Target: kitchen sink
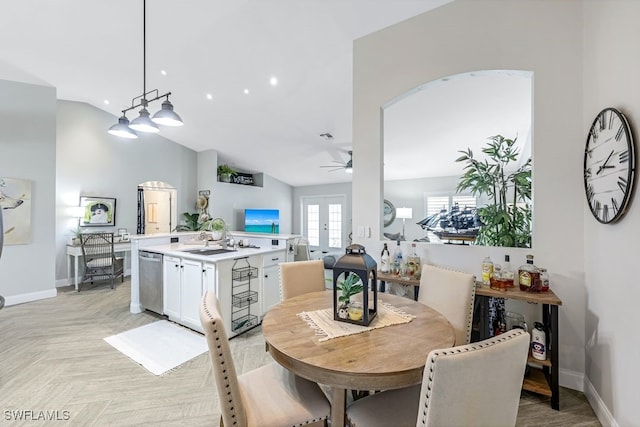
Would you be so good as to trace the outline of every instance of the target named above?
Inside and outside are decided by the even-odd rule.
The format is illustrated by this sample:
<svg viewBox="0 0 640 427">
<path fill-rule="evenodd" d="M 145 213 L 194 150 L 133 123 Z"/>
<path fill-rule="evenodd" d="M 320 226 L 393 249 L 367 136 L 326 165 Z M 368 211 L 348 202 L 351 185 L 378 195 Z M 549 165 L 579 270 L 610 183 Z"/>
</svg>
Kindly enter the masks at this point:
<svg viewBox="0 0 640 427">
<path fill-rule="evenodd" d="M 214 255 L 232 252 L 236 252 L 235 251 L 234 249 L 214 248 L 208 248 L 204 247 L 202 248 L 186 250 L 182 251 L 185 252 L 201 255 Z"/>
</svg>

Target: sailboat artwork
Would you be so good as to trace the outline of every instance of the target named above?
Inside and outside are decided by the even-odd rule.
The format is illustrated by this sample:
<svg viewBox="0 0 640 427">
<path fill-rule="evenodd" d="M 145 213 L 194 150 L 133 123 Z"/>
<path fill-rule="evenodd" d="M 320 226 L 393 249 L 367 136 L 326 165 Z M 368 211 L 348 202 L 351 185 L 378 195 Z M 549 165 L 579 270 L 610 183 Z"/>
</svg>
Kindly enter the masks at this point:
<svg viewBox="0 0 640 427">
<path fill-rule="evenodd" d="M 22 179 L 8 178 L 0 178 L 0 207 L 2 211 L 3 230 L 1 228 L 2 238 L 3 245 L 16 245 L 29 243 L 31 239 L 31 181 Z"/>
</svg>

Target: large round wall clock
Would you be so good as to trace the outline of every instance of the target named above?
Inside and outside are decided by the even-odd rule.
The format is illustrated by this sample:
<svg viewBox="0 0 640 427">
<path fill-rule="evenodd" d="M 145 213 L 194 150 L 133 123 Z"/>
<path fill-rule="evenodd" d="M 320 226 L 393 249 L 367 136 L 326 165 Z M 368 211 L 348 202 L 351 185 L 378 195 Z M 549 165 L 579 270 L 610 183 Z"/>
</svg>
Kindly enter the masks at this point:
<svg viewBox="0 0 640 427">
<path fill-rule="evenodd" d="M 389 201 L 385 199 L 384 198 L 383 207 L 383 217 L 384 227 L 386 227 L 390 225 L 395 219 L 396 213 L 395 206 Z"/>
<path fill-rule="evenodd" d="M 635 165 L 635 156 L 633 136 L 629 125 L 624 115 L 615 108 L 605 108 L 596 117 L 589 131 L 586 142 L 584 156 L 584 184 L 586 197 L 592 214 L 599 222 L 607 224 L 616 222 L 622 218 L 625 213 L 633 192 Z"/>
</svg>

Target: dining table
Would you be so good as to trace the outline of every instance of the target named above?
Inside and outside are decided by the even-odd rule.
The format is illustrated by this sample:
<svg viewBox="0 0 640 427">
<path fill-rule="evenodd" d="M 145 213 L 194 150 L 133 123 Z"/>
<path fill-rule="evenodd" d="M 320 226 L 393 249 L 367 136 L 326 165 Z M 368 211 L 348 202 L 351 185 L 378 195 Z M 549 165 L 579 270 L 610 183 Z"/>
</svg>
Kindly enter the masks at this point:
<svg viewBox="0 0 640 427">
<path fill-rule="evenodd" d="M 285 300 L 271 308 L 263 318 L 262 329 L 267 349 L 277 363 L 299 376 L 329 387 L 330 393 L 332 427 L 344 426 L 347 399 L 346 390 L 361 390 L 365 391 L 403 388 L 421 383 L 427 356 L 431 350 L 452 347 L 455 341 L 454 329 L 447 319 L 437 311 L 423 304 L 404 297 L 388 294 L 378 294 L 378 312 L 383 303 L 397 312 L 410 315 L 411 321 L 404 323 L 366 330 L 362 332 L 328 339 L 322 336 L 303 319 L 305 313 L 329 308 L 333 309 L 333 292 L 329 290 L 305 294 Z M 375 318 L 369 326 L 375 325 Z"/>
</svg>

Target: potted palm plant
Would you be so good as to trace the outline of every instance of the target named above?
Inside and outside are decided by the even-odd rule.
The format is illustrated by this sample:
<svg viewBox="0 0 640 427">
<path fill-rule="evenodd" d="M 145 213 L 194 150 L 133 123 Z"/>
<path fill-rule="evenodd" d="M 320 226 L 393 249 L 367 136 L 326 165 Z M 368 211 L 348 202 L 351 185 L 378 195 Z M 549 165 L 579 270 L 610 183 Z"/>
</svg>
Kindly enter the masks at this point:
<svg viewBox="0 0 640 427">
<path fill-rule="evenodd" d="M 531 220 L 532 216 L 531 205 L 532 188 L 531 173 L 531 157 L 517 168 L 509 167 L 518 162 L 519 151 L 515 145 L 517 138 L 511 139 L 506 138 L 501 135 L 496 135 L 488 138 L 490 142 L 481 151 L 488 156 L 483 162 L 474 158 L 473 152 L 469 148 L 465 151 L 458 151 L 464 154 L 455 161 L 466 163 L 465 172 L 459 180 L 456 192 L 469 191 L 476 196 L 485 196 L 489 197 L 489 203 L 476 209 L 481 223 L 476 240 L 477 244 L 484 245 L 514 247 L 531 247 Z"/>
<path fill-rule="evenodd" d="M 226 164 L 222 164 L 217 167 L 217 174 L 219 178 L 219 181 L 224 182 L 230 182 L 230 177 L 233 175 L 237 175 L 237 171 L 230 167 L 230 166 Z"/>
</svg>

